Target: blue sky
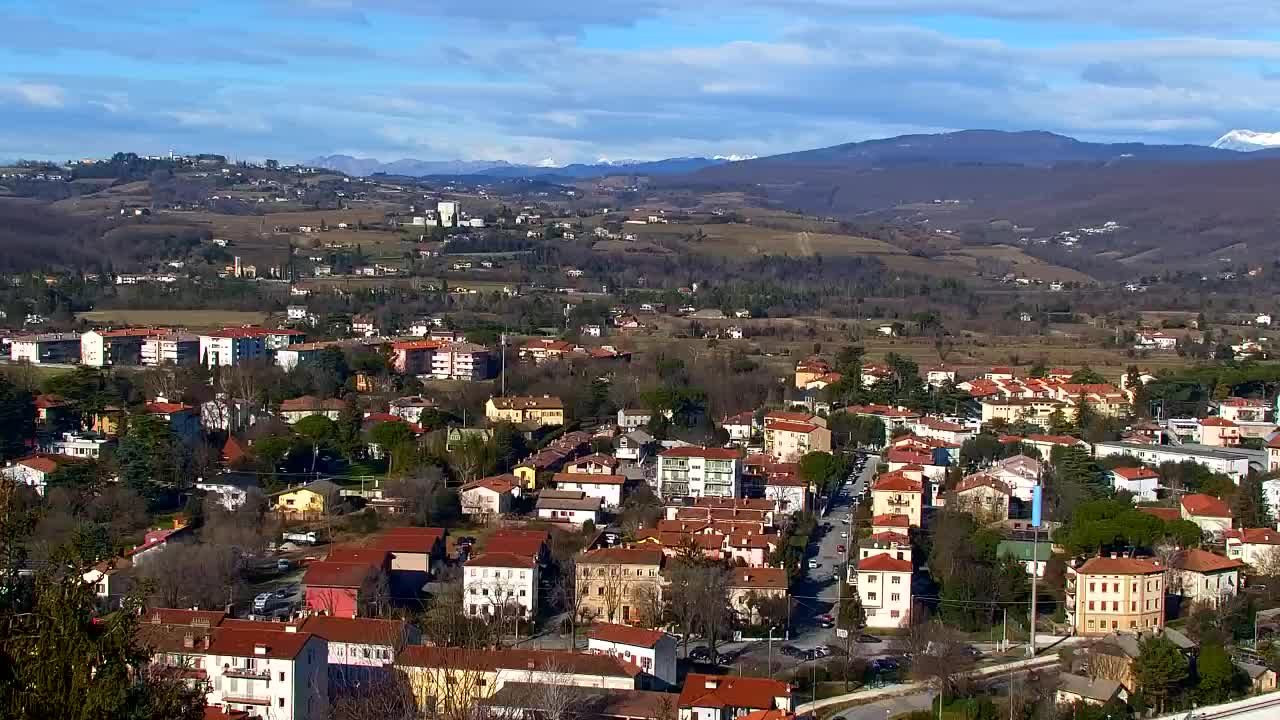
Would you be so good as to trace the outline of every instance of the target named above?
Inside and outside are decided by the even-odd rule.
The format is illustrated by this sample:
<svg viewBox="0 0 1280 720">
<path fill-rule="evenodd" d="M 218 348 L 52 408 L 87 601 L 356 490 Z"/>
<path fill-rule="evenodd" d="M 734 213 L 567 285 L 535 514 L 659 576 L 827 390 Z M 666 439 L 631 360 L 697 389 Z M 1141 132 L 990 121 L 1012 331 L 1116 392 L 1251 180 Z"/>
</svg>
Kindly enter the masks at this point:
<svg viewBox="0 0 1280 720">
<path fill-rule="evenodd" d="M 0 0 L 0 158 L 75 158 L 128 150 L 144 153 L 216 151 L 238 158 L 296 161 L 334 152 L 369 157 L 569 162 L 690 155 L 768 154 L 898 134 L 972 128 L 1045 129 L 1094 140 L 1209 143 L 1231 128 L 1280 131 L 1280 3 L 1267 0 L 702 0 L 227 0 Z"/>
</svg>

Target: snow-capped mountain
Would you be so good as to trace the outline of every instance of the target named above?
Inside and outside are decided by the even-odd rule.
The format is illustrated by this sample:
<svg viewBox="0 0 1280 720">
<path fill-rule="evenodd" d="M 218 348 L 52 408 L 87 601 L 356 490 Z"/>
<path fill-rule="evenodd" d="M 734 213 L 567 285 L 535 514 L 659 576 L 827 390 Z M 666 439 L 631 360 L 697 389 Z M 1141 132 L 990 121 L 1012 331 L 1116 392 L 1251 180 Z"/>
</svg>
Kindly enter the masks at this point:
<svg viewBox="0 0 1280 720">
<path fill-rule="evenodd" d="M 1235 129 L 1225 134 L 1211 145 L 1212 147 L 1222 149 L 1248 152 L 1273 148 L 1280 148 L 1280 132 L 1260 132 L 1244 129 Z"/>
</svg>

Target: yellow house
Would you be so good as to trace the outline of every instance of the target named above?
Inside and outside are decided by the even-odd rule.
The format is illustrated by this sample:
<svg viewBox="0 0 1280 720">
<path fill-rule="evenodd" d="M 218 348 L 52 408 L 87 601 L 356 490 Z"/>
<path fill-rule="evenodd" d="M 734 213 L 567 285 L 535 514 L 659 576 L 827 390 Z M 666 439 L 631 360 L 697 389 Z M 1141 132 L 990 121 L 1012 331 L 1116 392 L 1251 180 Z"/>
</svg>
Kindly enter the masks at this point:
<svg viewBox="0 0 1280 720">
<path fill-rule="evenodd" d="M 90 423 L 90 429 L 94 432 L 110 437 L 114 437 L 118 435 L 120 430 L 121 409 L 113 406 L 107 406 L 102 410 L 93 414 Z"/>
<path fill-rule="evenodd" d="M 563 400 L 555 396 L 544 395 L 540 396 L 503 396 L 490 398 L 486 404 L 486 417 L 492 422 L 510 422 L 514 424 L 534 423 L 543 426 L 563 425 L 565 420 Z"/>
<path fill-rule="evenodd" d="M 337 485 L 327 480 L 317 480 L 307 484 L 278 492 L 273 495 L 272 509 L 278 513 L 303 517 L 321 516 L 332 510 L 333 506 L 341 502 L 340 489 Z"/>
<path fill-rule="evenodd" d="M 397 657 L 395 667 L 405 680 L 417 703 L 420 712 L 433 714 L 438 717 L 464 717 L 476 701 L 488 698 L 496 691 L 498 668 L 492 651 L 445 647 L 411 645 L 404 648 Z"/>
</svg>

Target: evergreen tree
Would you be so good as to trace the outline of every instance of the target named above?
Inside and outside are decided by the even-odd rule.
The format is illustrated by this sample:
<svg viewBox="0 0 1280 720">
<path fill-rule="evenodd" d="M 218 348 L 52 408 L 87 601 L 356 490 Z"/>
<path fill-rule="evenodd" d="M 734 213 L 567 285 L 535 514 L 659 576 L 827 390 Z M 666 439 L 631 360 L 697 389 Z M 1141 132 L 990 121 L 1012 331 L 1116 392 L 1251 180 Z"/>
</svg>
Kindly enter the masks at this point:
<svg viewBox="0 0 1280 720">
<path fill-rule="evenodd" d="M 1198 701 L 1202 704 L 1212 704 L 1224 702 L 1228 699 L 1235 685 L 1236 670 L 1230 657 L 1224 648 L 1217 644 L 1209 644 L 1202 647 L 1197 658 L 1196 668 L 1198 679 L 1196 694 Z"/>
<path fill-rule="evenodd" d="M 26 441 L 34 436 L 36 412 L 34 405 L 34 399 L 30 393 L 17 387 L 6 375 L 0 374 L 0 461 L 12 459 L 24 455 L 27 450 Z"/>
<path fill-rule="evenodd" d="M 1187 679 L 1189 673 L 1187 660 L 1173 643 L 1162 635 L 1153 635 L 1143 639 L 1140 644 L 1140 653 L 1134 664 L 1133 670 L 1138 688 L 1147 699 L 1155 701 L 1158 708 L 1162 713 L 1167 699 L 1177 686 Z"/>
<path fill-rule="evenodd" d="M 134 490 L 147 501 L 151 507 L 161 506 L 172 500 L 175 492 L 180 489 L 181 472 L 185 462 L 185 449 L 172 430 L 169 422 L 157 416 L 149 414 L 131 418 L 117 450 L 116 459 L 121 482 Z"/>
</svg>

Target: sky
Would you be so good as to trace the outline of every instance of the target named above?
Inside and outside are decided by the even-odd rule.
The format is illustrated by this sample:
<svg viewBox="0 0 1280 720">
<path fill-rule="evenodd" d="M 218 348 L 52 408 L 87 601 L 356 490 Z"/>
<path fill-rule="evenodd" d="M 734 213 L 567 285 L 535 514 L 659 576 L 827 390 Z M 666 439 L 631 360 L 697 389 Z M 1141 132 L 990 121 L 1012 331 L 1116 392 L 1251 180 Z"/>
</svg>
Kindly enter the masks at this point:
<svg viewBox="0 0 1280 720">
<path fill-rule="evenodd" d="M 217 152 L 238 159 L 297 162 L 332 153 L 389 160 L 503 160 L 531 164 L 717 155 L 763 155 L 908 133 L 980 128 L 1052 130 L 1086 140 L 1209 143 L 1232 128 L 1280 131 L 1280 4 L 1272 0 L 751 0 L 66 0 L 0 0 L 0 158 L 70 159 L 130 151 L 142 154 Z"/>
</svg>

